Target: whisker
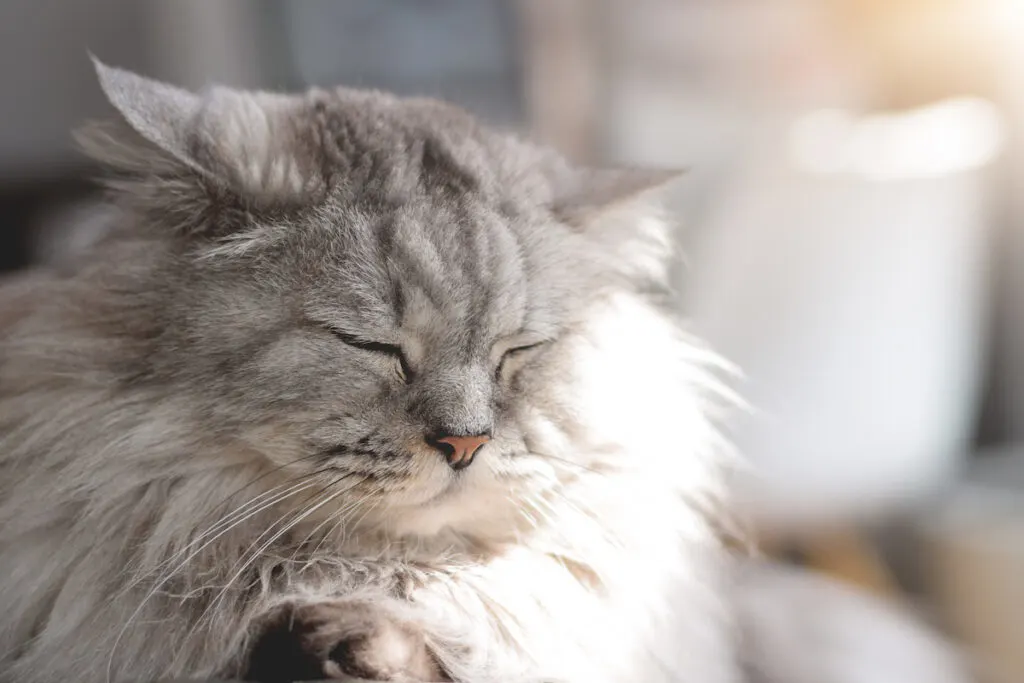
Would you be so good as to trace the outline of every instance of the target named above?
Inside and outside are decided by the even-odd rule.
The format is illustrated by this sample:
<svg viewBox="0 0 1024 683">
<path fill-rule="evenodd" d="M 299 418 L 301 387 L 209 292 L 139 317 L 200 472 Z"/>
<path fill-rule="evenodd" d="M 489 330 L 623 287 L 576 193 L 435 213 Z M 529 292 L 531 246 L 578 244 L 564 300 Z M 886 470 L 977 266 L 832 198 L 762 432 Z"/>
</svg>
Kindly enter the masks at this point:
<svg viewBox="0 0 1024 683">
<path fill-rule="evenodd" d="M 311 558 L 317 556 L 322 546 L 338 529 L 343 527 L 349 520 L 351 516 L 357 512 L 362 503 L 371 496 L 367 495 L 353 502 L 339 511 L 331 527 L 320 539 L 316 546 L 308 554 Z M 359 521 L 371 510 L 379 503 L 379 499 L 372 502 L 365 510 Z M 292 555 L 294 560 L 295 554 Z M 343 540 L 348 537 L 343 537 Z"/>
<path fill-rule="evenodd" d="M 118 596 L 122 596 L 154 573 L 171 564 L 197 544 L 202 543 L 205 537 L 218 531 L 221 526 L 228 524 L 239 516 L 244 515 L 250 511 L 245 508 L 258 505 L 260 501 L 274 496 L 283 488 L 296 481 L 300 482 L 327 470 L 325 469 L 294 477 L 244 502 L 201 533 L 188 544 L 173 555 L 163 561 L 151 571 L 141 575 L 126 585 Z M 255 478 L 244 485 L 236 489 L 215 506 L 214 511 L 225 504 L 238 493 L 253 485 L 266 477 L 286 467 L 311 457 L 305 456 L 278 467 Z M 218 534 L 214 538 L 219 538 L 223 534 Z"/>
<path fill-rule="evenodd" d="M 381 498 L 377 497 L 369 506 L 368 505 L 361 516 L 353 522 L 349 528 L 345 530 L 343 539 L 347 541 L 350 536 L 350 532 L 356 529 L 361 522 L 381 503 Z M 348 520 L 342 520 L 343 522 Z"/>
<path fill-rule="evenodd" d="M 307 460 L 316 460 L 319 456 L 318 452 L 302 456 L 273 468 L 258 476 L 229 494 L 225 498 L 218 506 L 223 504 L 242 491 L 270 476 L 288 467 Z"/>
<path fill-rule="evenodd" d="M 173 570 L 164 574 L 156 582 L 126 621 L 113 644 L 107 667 L 107 682 L 111 683 L 113 674 L 113 664 L 117 648 L 132 623 L 136 620 L 150 600 L 159 592 L 160 588 L 207 546 L 221 536 L 256 515 L 290 497 L 315 485 L 310 479 L 318 473 L 315 472 L 304 476 L 298 484 L 294 484 L 281 494 L 273 492 L 287 485 L 287 481 L 269 492 L 274 499 L 261 505 L 259 509 L 243 512 L 241 517 L 220 531 L 200 548 L 190 553 L 188 557 Z M 188 553 L 195 543 L 191 543 L 161 565 L 169 564 L 182 554 Z M 124 595 L 146 577 L 130 583 L 119 595 Z M 212 531 L 206 530 L 199 540 Z M 243 508 L 253 501 L 249 501 L 241 506 Z"/>
<path fill-rule="evenodd" d="M 223 518 L 200 536 L 210 533 L 219 525 L 224 523 L 237 514 L 244 514 L 239 511 L 250 504 L 270 494 L 272 495 L 275 490 L 294 482 L 299 481 L 301 485 L 305 483 L 314 484 L 310 480 L 314 477 L 331 471 L 336 468 L 328 466 L 290 479 L 269 491 L 259 495 L 253 498 L 248 502 L 240 506 Z"/>
<path fill-rule="evenodd" d="M 365 477 L 350 486 L 330 494 L 325 498 L 289 521 L 266 543 L 250 557 L 235 576 L 228 582 L 229 587 L 247 567 L 253 561 L 285 533 L 301 521 L 326 504 L 354 488 L 364 481 Z M 338 477 L 326 485 L 319 491 L 304 502 L 305 504 L 321 496 L 342 481 L 353 476 L 358 476 L 358 473 L 347 473 Z M 250 549 L 268 532 L 272 530 L 273 526 L 258 537 L 250 547 Z M 243 555 L 243 560 L 248 552 Z"/>
<path fill-rule="evenodd" d="M 197 631 L 210 612 L 226 595 L 228 591 L 245 572 L 270 546 L 304 519 L 310 516 L 317 510 L 361 483 L 362 479 L 348 487 L 332 493 L 299 514 L 295 514 L 288 520 L 283 516 L 260 535 L 238 561 L 232 566 L 232 570 L 241 565 L 227 581 L 218 594 L 210 603 L 197 620 L 193 631 Z M 347 473 L 335 479 L 304 501 L 304 505 L 322 496 L 332 487 L 357 473 Z M 251 550 L 263 537 L 270 533 L 280 524 L 280 527 L 264 544 L 254 551 Z"/>
<path fill-rule="evenodd" d="M 173 555 L 162 562 L 152 571 L 139 577 L 128 585 L 119 595 L 123 595 L 149 576 L 174 562 L 183 555 L 190 552 L 196 545 L 203 544 L 175 569 L 168 573 L 171 577 L 214 541 L 254 516 L 294 494 L 311 487 L 314 483 L 309 479 L 327 470 L 320 470 L 291 479 L 247 501 L 206 529 L 188 544 Z M 160 581 L 168 580 L 168 576 Z M 299 482 L 289 487 L 295 481 Z"/>
<path fill-rule="evenodd" d="M 228 532 L 291 496 L 313 487 L 315 483 L 307 479 L 291 486 L 282 492 L 273 493 L 269 500 L 265 500 L 246 510 L 241 509 L 249 506 L 253 501 L 242 506 L 226 518 L 224 518 L 205 531 L 195 540 L 178 553 L 187 552 L 191 549 L 196 548 L 177 568 L 169 573 L 172 575 L 176 573 L 207 547 Z M 201 543 L 199 548 L 194 547 Z M 169 559 L 174 560 L 176 556 Z"/>
<path fill-rule="evenodd" d="M 290 561 L 294 561 L 298 553 L 305 545 L 311 541 L 318 531 L 328 524 L 332 525 L 330 529 L 322 535 L 315 549 L 312 554 L 316 553 L 329 536 L 330 537 L 339 526 L 345 522 L 347 513 L 354 511 L 368 496 L 364 496 L 362 499 L 358 499 L 341 508 L 319 524 L 298 544 L 292 554 Z M 361 483 L 370 480 L 367 476 Z"/>
<path fill-rule="evenodd" d="M 222 585 L 220 590 L 214 599 L 210 601 L 181 642 L 181 646 L 172 660 L 172 666 L 176 663 L 184 650 L 186 644 L 205 627 L 206 620 L 213 616 L 213 609 L 227 593 L 230 588 L 258 556 L 278 538 L 289 530 L 300 520 L 301 516 L 297 514 L 288 519 L 288 515 L 293 513 L 307 503 L 322 495 L 329 488 L 325 486 L 321 488 L 312 495 L 306 498 L 300 506 L 293 507 L 289 512 L 282 515 L 258 536 L 249 547 L 228 571 L 233 571 L 241 564 L 241 568 L 229 579 Z M 275 535 L 259 550 L 250 555 L 254 546 L 269 533 L 273 532 L 281 524 L 280 532 Z M 214 585 L 204 586 L 204 590 L 215 587 Z"/>
<path fill-rule="evenodd" d="M 295 561 L 298 554 L 317 534 L 324 527 L 335 522 L 339 518 L 346 508 L 343 508 L 338 511 L 331 514 L 313 528 L 296 546 L 289 560 L 290 562 Z"/>
</svg>

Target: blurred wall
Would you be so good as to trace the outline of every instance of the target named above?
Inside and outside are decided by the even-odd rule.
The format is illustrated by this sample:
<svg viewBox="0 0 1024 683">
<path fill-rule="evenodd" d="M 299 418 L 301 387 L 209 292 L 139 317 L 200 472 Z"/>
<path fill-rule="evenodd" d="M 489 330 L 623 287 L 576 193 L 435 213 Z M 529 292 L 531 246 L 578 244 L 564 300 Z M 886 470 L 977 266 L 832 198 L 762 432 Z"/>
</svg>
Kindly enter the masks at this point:
<svg viewBox="0 0 1024 683">
<path fill-rule="evenodd" d="M 87 55 L 91 52 L 107 62 L 194 87 L 216 80 L 239 85 L 260 85 L 264 80 L 269 61 L 255 11 L 261 3 L 242 0 L 176 0 L 170 3 L 159 0 L 6 0 L 0 8 L 0 177 L 8 181 L 52 178 L 72 173 L 79 162 L 70 142 L 70 131 L 87 118 L 107 112 Z"/>
</svg>

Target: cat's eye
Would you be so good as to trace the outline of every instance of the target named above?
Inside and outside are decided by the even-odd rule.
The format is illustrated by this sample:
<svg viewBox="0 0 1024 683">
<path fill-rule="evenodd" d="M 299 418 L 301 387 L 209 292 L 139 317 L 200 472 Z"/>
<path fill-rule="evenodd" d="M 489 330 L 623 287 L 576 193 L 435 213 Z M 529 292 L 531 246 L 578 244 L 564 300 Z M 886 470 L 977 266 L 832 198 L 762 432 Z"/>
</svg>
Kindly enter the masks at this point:
<svg viewBox="0 0 1024 683">
<path fill-rule="evenodd" d="M 495 375 L 496 379 L 501 380 L 514 369 L 519 363 L 527 358 L 530 354 L 548 343 L 547 341 L 539 341 L 537 342 L 511 347 L 504 351 L 495 370 Z"/>
<path fill-rule="evenodd" d="M 396 370 L 403 381 L 408 382 L 412 377 L 412 372 L 407 359 L 401 347 L 397 345 L 382 342 L 370 341 L 332 327 L 326 329 L 338 339 L 347 345 L 368 352 L 387 356 L 396 361 Z"/>
</svg>

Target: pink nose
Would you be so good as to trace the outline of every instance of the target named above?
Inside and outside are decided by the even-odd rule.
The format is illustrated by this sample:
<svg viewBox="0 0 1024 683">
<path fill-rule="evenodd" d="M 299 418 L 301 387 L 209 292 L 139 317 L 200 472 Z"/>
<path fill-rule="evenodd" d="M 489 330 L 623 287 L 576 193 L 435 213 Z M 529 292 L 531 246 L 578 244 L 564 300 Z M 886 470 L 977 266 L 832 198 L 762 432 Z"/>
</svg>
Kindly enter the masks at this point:
<svg viewBox="0 0 1024 683">
<path fill-rule="evenodd" d="M 449 465 L 452 469 L 457 471 L 469 466 L 472 462 L 475 455 L 483 445 L 490 440 L 490 436 L 484 434 L 468 436 L 446 436 L 430 440 L 432 445 L 444 454 Z"/>
</svg>

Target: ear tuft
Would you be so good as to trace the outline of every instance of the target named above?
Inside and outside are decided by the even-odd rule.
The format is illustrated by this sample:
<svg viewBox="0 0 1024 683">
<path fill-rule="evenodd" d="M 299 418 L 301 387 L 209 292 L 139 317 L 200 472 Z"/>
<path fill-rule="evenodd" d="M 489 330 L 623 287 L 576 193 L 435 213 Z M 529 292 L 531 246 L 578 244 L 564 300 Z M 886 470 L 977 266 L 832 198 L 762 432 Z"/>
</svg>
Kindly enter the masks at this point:
<svg viewBox="0 0 1024 683">
<path fill-rule="evenodd" d="M 301 105 L 297 99 L 289 96 L 258 92 L 247 92 L 218 87 L 210 90 L 204 97 L 200 111 L 192 129 L 194 154 L 193 159 L 202 167 L 248 200 L 276 203 L 314 197 L 323 187 L 320 160 L 312 146 L 304 141 L 303 135 L 311 135 L 312 123 L 303 126 L 294 119 L 301 114 Z"/>
</svg>

